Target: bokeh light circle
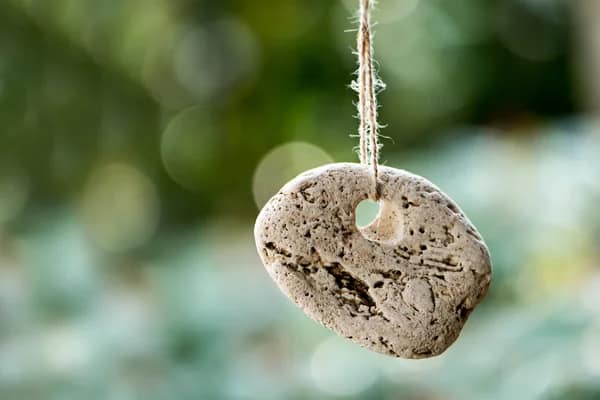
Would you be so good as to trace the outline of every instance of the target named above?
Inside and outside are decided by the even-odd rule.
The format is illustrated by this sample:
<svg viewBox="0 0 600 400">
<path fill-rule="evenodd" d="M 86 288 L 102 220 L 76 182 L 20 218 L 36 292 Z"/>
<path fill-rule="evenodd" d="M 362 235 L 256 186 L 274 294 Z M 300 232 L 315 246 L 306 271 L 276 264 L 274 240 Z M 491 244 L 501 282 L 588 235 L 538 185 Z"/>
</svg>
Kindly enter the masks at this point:
<svg viewBox="0 0 600 400">
<path fill-rule="evenodd" d="M 187 90 L 194 94 L 196 98 L 201 99 L 216 95 L 221 94 L 223 89 L 228 88 L 250 76 L 255 69 L 258 62 L 258 47 L 251 31 L 242 22 L 232 18 L 210 23 L 201 27 L 192 27 L 183 34 L 175 49 L 174 60 L 174 72 L 180 84 Z"/>
<path fill-rule="evenodd" d="M 93 360 L 93 346 L 89 337 L 87 337 L 81 328 L 74 324 L 61 324 L 48 328 L 43 334 L 42 341 L 42 350 L 45 367 L 54 374 L 59 375 L 71 376 L 80 373 L 88 367 Z"/>
<path fill-rule="evenodd" d="M 136 247 L 144 243 L 155 231 L 159 217 L 159 200 L 154 184 L 138 170 L 126 164 L 110 164 L 99 168 L 93 172 L 84 190 L 81 202 L 82 220 L 89 234 L 98 245 L 106 250 L 113 251 L 120 251 Z"/>
<path fill-rule="evenodd" d="M 327 152 L 316 146 L 303 142 L 292 142 L 277 147 L 264 156 L 258 165 L 254 173 L 253 182 L 253 193 L 256 205 L 260 208 L 287 182 L 299 174 L 307 170 L 326 164 L 332 163 L 333 159 Z"/>
<path fill-rule="evenodd" d="M 164 37 L 156 38 L 156 43 L 146 51 L 142 65 L 142 76 L 145 84 L 152 95 L 163 107 L 177 109 L 195 104 L 211 101 L 221 102 L 228 97 L 232 90 L 251 79 L 254 75 L 260 62 L 260 51 L 254 34 L 241 20 L 231 17 L 200 24 L 192 24 L 166 30 Z"/>
<path fill-rule="evenodd" d="M 191 107 L 181 112 L 169 122 L 163 133 L 161 143 L 161 155 L 164 167 L 172 179 L 181 186 L 191 191 L 197 192 L 213 177 L 217 154 L 219 154 L 217 139 L 213 124 L 202 107 Z"/>
</svg>

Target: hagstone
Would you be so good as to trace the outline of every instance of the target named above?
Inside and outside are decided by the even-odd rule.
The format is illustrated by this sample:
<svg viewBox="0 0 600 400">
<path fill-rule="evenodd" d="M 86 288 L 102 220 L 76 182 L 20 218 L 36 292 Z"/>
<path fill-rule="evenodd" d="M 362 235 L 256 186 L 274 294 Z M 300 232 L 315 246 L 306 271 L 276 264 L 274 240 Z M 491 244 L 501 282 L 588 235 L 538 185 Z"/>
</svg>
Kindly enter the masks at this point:
<svg viewBox="0 0 600 400">
<path fill-rule="evenodd" d="M 356 228 L 355 209 L 360 202 L 368 198 L 373 186 L 371 169 L 360 164 L 342 163 L 328 165 L 303 173 L 284 186 L 262 209 L 255 226 L 255 238 L 259 254 L 269 274 L 284 293 L 310 317 L 355 343 L 377 352 L 403 358 L 425 358 L 441 354 L 456 340 L 470 313 L 486 294 L 491 278 L 491 262 L 489 252 L 480 235 L 456 204 L 426 179 L 395 168 L 380 167 L 380 211 L 374 222 L 365 228 Z"/>
</svg>

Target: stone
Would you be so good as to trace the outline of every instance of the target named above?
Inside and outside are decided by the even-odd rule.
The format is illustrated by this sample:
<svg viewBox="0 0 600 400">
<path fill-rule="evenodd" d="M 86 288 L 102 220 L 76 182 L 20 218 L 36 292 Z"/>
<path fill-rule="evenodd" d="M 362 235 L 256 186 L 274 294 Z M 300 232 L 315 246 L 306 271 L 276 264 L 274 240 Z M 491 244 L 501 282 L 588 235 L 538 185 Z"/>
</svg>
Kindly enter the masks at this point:
<svg viewBox="0 0 600 400">
<path fill-rule="evenodd" d="M 380 210 L 376 219 L 367 227 L 357 228 L 355 221 L 355 211 L 358 204 L 369 197 L 373 190 L 372 173 L 370 167 L 349 163 L 327 165 L 305 172 L 288 183 L 264 206 L 257 219 L 254 233 L 259 254 L 269 274 L 283 292 L 310 317 L 357 344 L 380 353 L 403 358 L 425 358 L 441 354 L 455 341 L 473 309 L 484 298 L 491 280 L 491 262 L 488 250 L 480 235 L 458 206 L 438 188 L 425 179 L 402 170 L 380 166 Z"/>
</svg>

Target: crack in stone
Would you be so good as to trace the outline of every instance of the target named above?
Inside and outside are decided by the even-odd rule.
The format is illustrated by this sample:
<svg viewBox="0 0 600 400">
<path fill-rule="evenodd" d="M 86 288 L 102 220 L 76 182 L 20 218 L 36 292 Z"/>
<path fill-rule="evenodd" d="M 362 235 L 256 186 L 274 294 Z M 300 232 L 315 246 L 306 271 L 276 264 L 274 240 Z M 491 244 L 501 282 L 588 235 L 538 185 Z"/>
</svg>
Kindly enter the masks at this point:
<svg viewBox="0 0 600 400">
<path fill-rule="evenodd" d="M 337 263 L 333 263 L 330 265 L 325 265 L 324 267 L 325 271 L 333 277 L 337 286 L 341 290 L 346 289 L 354 295 L 355 300 L 355 308 L 358 310 L 361 304 L 370 308 L 376 306 L 375 302 L 368 292 L 369 286 L 342 268 L 341 264 Z M 353 301 L 346 297 L 342 296 L 344 300 Z"/>
<path fill-rule="evenodd" d="M 389 279 L 396 282 L 399 281 L 403 274 L 401 271 L 397 270 L 386 270 L 388 271 L 380 270 L 374 270 L 373 273 L 381 275 L 384 279 Z"/>
<path fill-rule="evenodd" d="M 272 242 L 267 242 L 269 243 L 265 243 L 265 249 L 266 249 L 284 257 L 288 258 L 292 257 L 292 254 L 288 251 L 284 249 L 280 248 L 279 248 Z"/>
<path fill-rule="evenodd" d="M 343 267 L 340 263 L 325 263 L 317 250 L 311 246 L 310 252 L 315 259 L 311 264 L 307 263 L 283 261 L 281 263 L 282 266 L 292 271 L 300 274 L 303 278 L 313 289 L 317 289 L 316 279 L 314 276 L 320 269 L 317 265 L 333 278 L 337 289 L 333 294 L 342 304 L 346 304 L 352 308 L 350 315 L 353 317 L 360 315 L 368 319 L 377 315 L 387 322 L 391 321 L 378 309 L 377 304 L 373 298 L 369 293 L 369 286 L 364 282 L 347 271 Z M 274 244 L 266 243 L 265 247 L 287 258 L 291 258 L 291 254 L 285 250 L 277 248 Z"/>
<path fill-rule="evenodd" d="M 299 272 L 303 274 L 308 278 L 309 276 L 318 272 L 318 268 L 314 266 L 310 268 L 307 266 L 295 263 L 283 262 L 282 265 L 283 266 L 294 271 Z"/>
<path fill-rule="evenodd" d="M 421 265 L 428 267 L 433 268 L 439 271 L 461 272 L 464 270 L 462 267 L 458 267 L 458 263 L 457 263 L 449 256 L 441 260 L 439 259 L 429 258 L 425 258 Z"/>
<path fill-rule="evenodd" d="M 483 240 L 480 236 L 473 228 L 469 227 L 467 227 L 466 231 L 470 236 L 474 238 L 479 242 L 483 242 Z"/>
</svg>

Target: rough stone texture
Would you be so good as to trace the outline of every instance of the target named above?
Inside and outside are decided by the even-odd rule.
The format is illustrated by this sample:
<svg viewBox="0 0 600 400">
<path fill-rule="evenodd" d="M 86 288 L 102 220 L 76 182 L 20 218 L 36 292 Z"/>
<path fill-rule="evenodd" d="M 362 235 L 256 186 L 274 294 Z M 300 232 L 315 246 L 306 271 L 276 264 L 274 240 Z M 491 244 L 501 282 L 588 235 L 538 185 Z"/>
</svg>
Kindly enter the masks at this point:
<svg viewBox="0 0 600 400">
<path fill-rule="evenodd" d="M 255 226 L 255 236 L 259 254 L 268 272 L 283 292 L 312 318 L 341 335 L 367 348 L 381 353 L 404 358 L 424 358 L 440 354 L 456 340 L 470 313 L 486 294 L 491 278 L 491 262 L 487 248 L 478 232 L 453 201 L 427 180 L 404 171 L 381 166 L 380 175 L 382 184 L 380 214 L 370 226 L 358 229 L 355 224 L 355 209 L 360 202 L 368 198 L 372 185 L 371 170 L 362 165 L 345 163 L 327 165 L 302 174 L 287 184 L 262 209 Z"/>
</svg>

